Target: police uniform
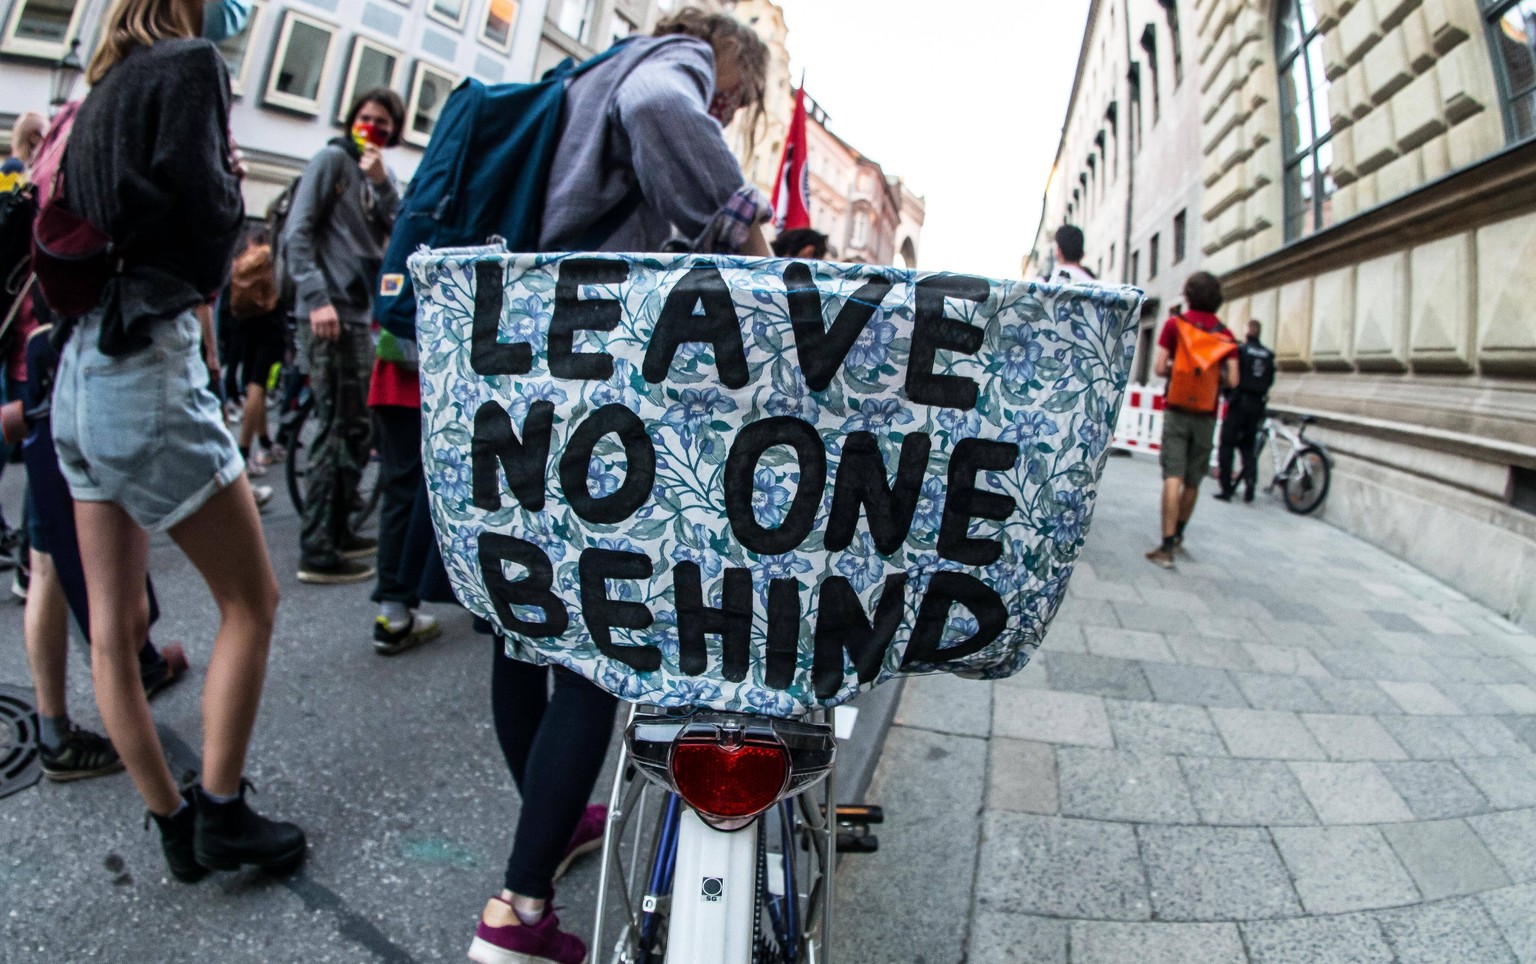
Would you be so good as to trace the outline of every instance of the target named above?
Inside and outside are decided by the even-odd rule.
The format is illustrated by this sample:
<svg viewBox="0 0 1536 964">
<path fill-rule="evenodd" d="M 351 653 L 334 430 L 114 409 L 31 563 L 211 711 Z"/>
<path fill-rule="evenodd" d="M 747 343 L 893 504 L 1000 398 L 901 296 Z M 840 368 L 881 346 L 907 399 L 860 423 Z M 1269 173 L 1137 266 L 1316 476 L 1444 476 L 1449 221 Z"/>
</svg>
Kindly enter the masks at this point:
<svg viewBox="0 0 1536 964">
<path fill-rule="evenodd" d="M 1275 354 L 1254 338 L 1249 338 L 1239 349 L 1239 383 L 1230 395 L 1227 412 L 1221 428 L 1218 464 L 1221 495 L 1229 499 L 1236 489 L 1232 475 L 1234 450 L 1240 451 L 1242 459 L 1241 481 L 1245 484 L 1245 500 L 1252 501 L 1257 475 L 1257 454 L 1254 450 L 1257 432 L 1265 417 L 1267 397 L 1275 376 Z"/>
</svg>

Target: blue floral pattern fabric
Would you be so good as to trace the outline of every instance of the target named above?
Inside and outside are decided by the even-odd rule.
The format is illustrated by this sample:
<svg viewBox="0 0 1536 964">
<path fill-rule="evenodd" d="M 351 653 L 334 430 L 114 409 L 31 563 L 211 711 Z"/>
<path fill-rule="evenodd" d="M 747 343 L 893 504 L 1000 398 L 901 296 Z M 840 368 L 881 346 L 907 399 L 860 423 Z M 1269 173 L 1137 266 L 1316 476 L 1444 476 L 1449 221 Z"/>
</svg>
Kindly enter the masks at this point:
<svg viewBox="0 0 1536 964">
<path fill-rule="evenodd" d="M 625 700 L 786 716 L 841 703 L 897 674 L 937 672 L 1001 679 L 1021 670 L 1046 633 L 1090 527 L 1098 483 L 1128 375 L 1142 293 L 1132 288 L 988 280 L 861 265 L 697 255 L 514 255 L 482 248 L 414 255 L 423 402 L 423 456 L 443 558 L 461 603 L 503 630 L 512 656 L 567 667 Z M 724 291 L 736 320 L 723 341 L 673 337 L 671 353 L 657 351 L 658 329 L 719 319 Z M 579 431 L 600 413 L 637 416 L 644 433 Z M 737 451 L 757 423 L 795 431 L 755 455 Z M 876 450 L 886 471 L 866 473 L 861 496 L 839 468 Z M 601 265 L 604 282 L 560 287 L 576 258 Z M 569 378 L 571 357 L 612 363 L 604 378 Z M 586 461 L 586 492 L 567 492 L 572 442 Z M 857 516 L 844 548 L 829 549 L 837 511 Z M 960 392 L 943 404 L 914 387 L 920 378 Z M 695 297 L 683 282 L 703 271 L 716 296 Z M 821 303 L 807 335 L 806 277 Z M 521 350 L 520 362 L 485 363 L 492 350 Z M 536 444 L 540 417 L 552 425 L 543 463 Z M 616 521 L 590 507 L 621 504 L 629 513 Z M 876 512 L 898 533 L 881 547 Z M 801 362 L 832 374 L 816 389 Z M 835 368 L 805 352 L 833 353 L 847 349 Z M 649 490 L 633 497 L 647 470 L 655 472 Z M 907 458 L 922 476 L 901 476 Z M 683 598 L 683 573 L 696 587 Z"/>
</svg>

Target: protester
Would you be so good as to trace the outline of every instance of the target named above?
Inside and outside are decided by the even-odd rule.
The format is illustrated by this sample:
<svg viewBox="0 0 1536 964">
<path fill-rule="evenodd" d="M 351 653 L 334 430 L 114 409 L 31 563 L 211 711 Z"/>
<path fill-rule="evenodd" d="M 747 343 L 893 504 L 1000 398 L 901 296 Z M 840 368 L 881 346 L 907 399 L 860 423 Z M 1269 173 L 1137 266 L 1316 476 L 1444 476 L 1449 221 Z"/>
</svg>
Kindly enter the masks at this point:
<svg viewBox="0 0 1536 964">
<path fill-rule="evenodd" d="M 123 769 L 119 756 L 104 737 L 73 725 L 70 718 L 65 691 L 67 658 L 68 614 L 72 613 L 85 639 L 91 638 L 87 589 L 74 518 L 74 503 L 59 465 L 52 434 L 49 404 L 57 358 L 50 340 L 51 327 L 46 325 L 33 332 L 26 345 L 28 378 L 23 399 L 30 429 L 22 448 L 28 477 L 27 499 L 32 575 L 24 619 L 24 636 L 37 702 L 40 760 L 45 777 L 57 781 L 72 781 L 111 773 Z M 152 697 L 182 676 L 187 664 L 180 646 L 172 643 L 162 654 L 146 634 L 138 655 L 139 677 L 147 697 Z M 150 626 L 158 620 L 159 610 L 151 579 L 145 578 Z"/>
<path fill-rule="evenodd" d="M 1093 283 L 1097 281 L 1097 276 L 1080 263 L 1085 254 L 1085 239 L 1081 229 L 1072 225 L 1062 225 L 1055 233 L 1056 267 L 1047 280 L 1060 284 Z"/>
<path fill-rule="evenodd" d="M 1257 477 L 1258 459 L 1255 449 L 1257 433 L 1265 418 L 1268 393 L 1274 381 L 1276 365 L 1274 353 L 1260 342 L 1262 327 L 1258 320 L 1249 320 L 1246 340 L 1238 352 L 1239 381 L 1228 397 L 1228 406 L 1222 423 L 1218 456 L 1218 473 L 1221 490 L 1214 498 L 1230 502 L 1236 490 L 1232 474 L 1234 449 L 1241 453 L 1242 466 L 1240 478 L 1244 485 L 1244 502 L 1253 502 Z"/>
<path fill-rule="evenodd" d="M 278 289 L 272 248 L 264 225 L 248 231 L 244 247 L 233 263 L 231 280 L 220 300 L 220 322 L 238 330 L 242 349 L 238 359 L 238 381 L 244 388 L 238 443 L 241 454 L 246 460 L 248 474 L 254 477 L 264 476 L 269 466 L 285 457 L 268 435 L 267 389 L 273 368 L 282 363 L 286 348 L 285 320 L 278 306 Z"/>
<path fill-rule="evenodd" d="M 801 228 L 787 231 L 775 238 L 771 245 L 773 253 L 779 257 L 788 258 L 821 260 L 826 258 L 828 249 L 828 239 L 826 235 L 809 228 Z"/>
<path fill-rule="evenodd" d="M 28 171 L 32 163 L 34 154 L 42 142 L 49 125 L 47 119 L 37 112 L 27 111 L 19 115 L 12 126 L 10 155 L 0 165 L 0 192 L 18 190 L 29 183 Z"/>
<path fill-rule="evenodd" d="M 228 132 L 229 80 L 222 57 L 202 34 L 202 5 L 181 0 L 120 0 L 110 11 L 86 76 L 92 88 L 76 116 L 63 164 L 69 210 L 114 239 L 131 239 L 96 308 L 70 321 L 56 375 L 52 419 L 59 464 L 73 496 L 89 599 L 95 690 L 107 732 L 158 826 L 170 872 L 184 882 L 245 864 L 286 872 L 303 861 L 307 841 L 299 827 L 258 816 L 245 802 L 244 763 L 261 696 L 278 593 L 244 466 L 210 389 L 209 370 L 217 367 L 210 324 L 200 324 L 198 307 L 223 286 L 244 218 L 240 187 Z M 180 790 L 167 765 L 139 678 L 138 657 L 150 617 L 144 585 L 150 531 L 166 531 L 203 576 L 222 617 L 205 679 L 201 785 Z"/>
<path fill-rule="evenodd" d="M 317 584 L 357 583 L 375 577 L 375 568 L 360 561 L 376 553 L 377 541 L 351 531 L 349 519 L 362 471 L 370 457 L 372 429 L 366 404 L 369 376 L 375 355 L 370 329 L 372 292 L 400 201 L 395 179 L 384 163 L 383 150 L 399 144 L 406 113 L 399 94 L 382 87 L 359 95 L 346 116 L 347 135 L 333 139 L 308 164 L 296 190 L 286 224 L 284 242 L 287 266 L 295 285 L 299 351 L 306 359 L 318 430 L 306 472 L 299 581 Z"/>
<path fill-rule="evenodd" d="M 1219 396 L 1213 388 L 1209 407 L 1188 408 L 1165 403 L 1161 456 L 1163 483 L 1161 501 L 1162 543 L 1145 555 L 1150 561 L 1167 569 L 1174 566 L 1174 551 L 1182 546 L 1184 532 L 1191 518 L 1201 482 L 1209 473 Z M 1198 332 L 1213 333 L 1236 344 L 1216 314 L 1224 301 L 1219 280 L 1208 272 L 1196 272 L 1185 281 L 1184 294 L 1188 309 L 1166 321 L 1159 338 L 1154 368 L 1158 376 L 1169 379 L 1168 393 L 1174 389 L 1174 365 L 1181 337 L 1180 325 L 1188 325 Z M 1219 364 L 1219 385 L 1229 387 L 1238 382 L 1237 362 L 1234 350 Z"/>
<path fill-rule="evenodd" d="M 761 113 L 768 52 L 753 30 L 728 16 L 686 8 L 660 21 L 655 37 L 629 39 L 623 52 L 580 76 L 569 86 L 561 138 L 550 175 L 540 242 L 542 250 L 573 250 L 587 241 L 594 250 L 651 252 L 675 235 L 688 239 L 693 250 L 768 256 L 760 225 L 771 214 L 769 200 L 747 184 L 720 131 L 742 107 Z M 500 643 L 495 648 L 492 697 L 498 739 L 523 803 L 501 893 L 485 904 L 470 958 L 491 964 L 512 960 L 574 964 L 585 960 L 586 948 L 578 937 L 562 931 L 549 903 L 556 872 L 577 855 L 600 846 L 607 809 L 586 805 L 601 769 L 618 701 L 568 670 L 535 666 L 512 659 Z"/>
</svg>

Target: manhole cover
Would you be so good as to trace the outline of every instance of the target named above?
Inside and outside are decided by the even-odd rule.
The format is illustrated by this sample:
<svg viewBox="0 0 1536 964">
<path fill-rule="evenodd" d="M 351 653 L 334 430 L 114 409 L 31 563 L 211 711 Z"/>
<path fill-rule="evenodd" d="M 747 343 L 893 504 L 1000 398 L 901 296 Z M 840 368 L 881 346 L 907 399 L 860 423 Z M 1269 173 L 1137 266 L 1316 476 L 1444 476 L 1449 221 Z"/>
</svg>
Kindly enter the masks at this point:
<svg viewBox="0 0 1536 964">
<path fill-rule="evenodd" d="M 19 687 L 0 684 L 0 799 L 34 785 L 42 777 L 37 747 L 37 720 L 31 700 L 32 691 Z"/>
</svg>

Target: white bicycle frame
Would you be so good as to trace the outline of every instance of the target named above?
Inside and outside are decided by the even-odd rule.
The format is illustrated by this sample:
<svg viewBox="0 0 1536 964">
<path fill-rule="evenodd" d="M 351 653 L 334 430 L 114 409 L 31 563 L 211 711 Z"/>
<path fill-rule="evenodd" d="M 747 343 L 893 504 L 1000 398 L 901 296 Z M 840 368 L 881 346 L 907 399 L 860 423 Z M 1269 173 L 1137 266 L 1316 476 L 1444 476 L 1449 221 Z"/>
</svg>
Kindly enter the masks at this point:
<svg viewBox="0 0 1536 964">
<path fill-rule="evenodd" d="M 724 832 L 709 826 L 684 804 L 680 822 L 667 933 L 666 964 L 751 964 L 754 915 L 757 910 L 756 864 L 761 818 L 739 831 Z M 834 767 L 821 781 L 821 789 L 825 799 L 824 839 L 820 851 L 828 865 L 821 876 L 819 940 L 810 942 L 804 964 L 829 964 L 837 831 Z M 610 857 L 619 845 L 614 831 L 624 817 L 623 774 L 631 763 L 627 742 L 622 740 L 617 773 L 609 803 L 609 819 L 605 829 L 593 939 L 590 945 L 593 955 L 601 954 L 609 888 Z M 633 722 L 639 707 L 631 706 L 629 722 Z M 833 723 L 833 711 L 828 711 L 827 722 Z"/>
</svg>

